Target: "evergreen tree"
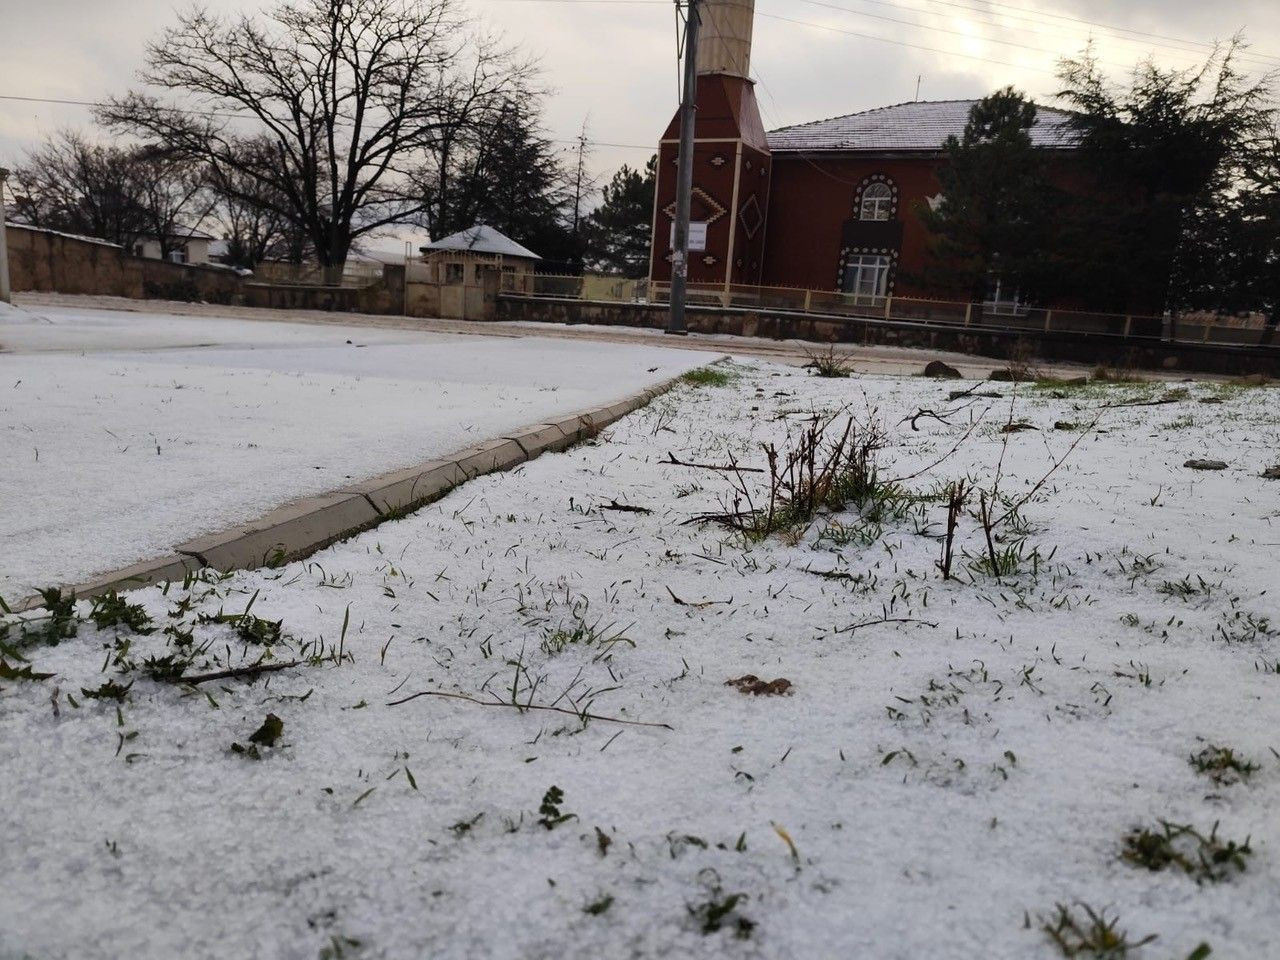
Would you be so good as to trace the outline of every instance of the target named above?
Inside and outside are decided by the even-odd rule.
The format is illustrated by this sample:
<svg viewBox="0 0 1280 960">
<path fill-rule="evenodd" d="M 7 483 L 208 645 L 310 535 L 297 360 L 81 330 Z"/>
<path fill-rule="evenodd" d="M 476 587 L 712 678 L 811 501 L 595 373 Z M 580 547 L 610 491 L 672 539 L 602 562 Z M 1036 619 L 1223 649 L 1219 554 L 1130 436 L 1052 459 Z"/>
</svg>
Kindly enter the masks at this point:
<svg viewBox="0 0 1280 960">
<path fill-rule="evenodd" d="M 533 96 L 503 102 L 471 138 L 453 143 L 447 153 L 440 153 L 421 179 L 429 210 L 427 229 L 437 239 L 483 222 L 539 254 L 555 269 L 566 270 L 581 262 L 581 252 L 571 229 L 574 186 L 555 144 L 542 133 L 539 100 Z"/>
<path fill-rule="evenodd" d="M 587 228 L 587 264 L 592 270 L 634 278 L 642 278 L 648 275 L 657 160 L 656 155 L 648 161 L 643 171 L 635 170 L 624 164 L 603 189 L 603 202 L 590 216 Z"/>
<path fill-rule="evenodd" d="M 1075 111 L 1071 124 L 1077 135 L 1084 183 L 1077 200 L 1069 205 L 1070 240 L 1067 255 L 1080 298 L 1099 309 L 1155 314 L 1167 309 L 1240 309 L 1258 285 L 1248 274 L 1258 260 L 1257 247 L 1274 246 L 1275 220 L 1269 228 L 1252 194 L 1265 186 L 1257 176 L 1265 169 L 1266 133 L 1273 129 L 1267 81 L 1253 82 L 1234 66 L 1239 45 L 1233 41 L 1196 70 L 1163 70 L 1149 60 L 1139 66 L 1128 89 L 1116 90 L 1105 80 L 1091 52 L 1061 65 L 1062 97 Z"/>
<path fill-rule="evenodd" d="M 1031 144 L 1030 131 L 1036 121 L 1037 105 L 1009 86 L 975 103 L 961 137 L 949 136 L 943 145 L 949 162 L 937 172 L 943 191 L 938 205 L 917 211 L 933 236 L 924 281 L 931 287 L 954 290 L 976 302 L 982 302 L 997 277 L 1006 291 L 1018 290 L 1024 300 L 1046 294 L 1046 234 L 1050 196 L 1042 158 Z"/>
</svg>

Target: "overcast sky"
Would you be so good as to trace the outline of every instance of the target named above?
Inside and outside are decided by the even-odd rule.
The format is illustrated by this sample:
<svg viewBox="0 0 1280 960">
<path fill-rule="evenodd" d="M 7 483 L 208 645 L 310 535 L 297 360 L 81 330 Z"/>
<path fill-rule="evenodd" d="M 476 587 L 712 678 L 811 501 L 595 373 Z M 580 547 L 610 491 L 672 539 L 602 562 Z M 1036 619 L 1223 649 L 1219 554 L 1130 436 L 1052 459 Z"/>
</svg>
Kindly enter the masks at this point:
<svg viewBox="0 0 1280 960">
<path fill-rule="evenodd" d="M 1254 55 L 1280 67 L 1280 4 L 1273 0 L 1125 0 L 1006 0 L 758 0 L 753 70 L 765 124 L 771 128 L 913 99 L 920 77 L 920 99 L 968 99 L 1010 82 L 1048 103 L 1055 88 L 1053 68 L 1057 56 L 1077 53 L 1092 34 L 1100 57 L 1119 76 L 1149 52 L 1166 65 L 1190 65 L 1207 50 L 1198 45 L 1245 29 Z M 551 135 L 568 141 L 587 120 L 590 137 L 603 144 L 636 145 L 596 147 L 592 166 L 603 175 L 624 162 L 641 165 L 674 111 L 677 98 L 674 8 L 671 2 L 556 2 L 552 0 L 468 0 L 473 14 L 541 60 L 546 81 L 555 89 L 546 112 Z M 0 95 L 90 100 L 127 91 L 141 62 L 145 42 L 174 21 L 174 10 L 188 5 L 170 0 L 0 0 Z M 18 161 L 25 149 L 58 128 L 88 126 L 88 112 L 82 108 L 0 100 L 0 163 Z M 207 0 L 206 7 L 223 14 L 268 9 L 275 0 Z"/>
</svg>

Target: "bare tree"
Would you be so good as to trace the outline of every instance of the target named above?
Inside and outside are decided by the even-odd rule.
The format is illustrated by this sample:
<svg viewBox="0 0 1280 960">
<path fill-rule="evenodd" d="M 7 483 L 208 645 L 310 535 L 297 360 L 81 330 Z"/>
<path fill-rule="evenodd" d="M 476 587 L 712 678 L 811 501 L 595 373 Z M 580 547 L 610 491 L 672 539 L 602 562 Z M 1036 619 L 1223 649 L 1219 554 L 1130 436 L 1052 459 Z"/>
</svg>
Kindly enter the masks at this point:
<svg viewBox="0 0 1280 960">
<path fill-rule="evenodd" d="M 209 190 L 204 168 L 190 166 L 180 159 L 143 149 L 134 155 L 134 179 L 144 226 L 144 234 L 157 242 L 161 259 L 170 259 L 172 253 L 185 247 L 195 231 L 201 227 L 213 209 L 214 201 Z"/>
<path fill-rule="evenodd" d="M 140 240 L 153 237 L 159 244 L 162 258 L 184 245 L 206 217 L 210 204 L 202 169 L 144 148 L 92 144 L 77 132 L 63 131 L 32 152 L 13 174 L 17 216 L 33 225 L 106 239 L 133 251 Z"/>
<path fill-rule="evenodd" d="M 354 240 L 422 212 L 425 200 L 410 187 L 407 176 L 431 146 L 469 123 L 488 103 L 516 91 L 531 68 L 491 41 L 465 39 L 465 24 L 454 0 L 287 0 L 262 20 L 244 16 L 227 22 L 199 9 L 180 15 L 178 25 L 148 47 L 143 83 L 181 98 L 180 104 L 162 103 L 157 93 L 136 92 L 102 110 L 103 121 L 140 135 L 167 151 L 207 165 L 220 177 L 234 172 L 278 199 L 271 208 L 305 231 L 321 265 L 340 272 Z M 245 150 L 246 141 L 258 137 L 270 144 L 270 151 Z"/>
<path fill-rule="evenodd" d="M 301 262 L 307 245 L 305 236 L 288 216 L 289 203 L 277 188 L 244 171 L 245 164 L 264 164 L 270 161 L 272 146 L 266 138 L 244 141 L 243 150 L 256 156 L 245 157 L 234 167 L 224 165 L 210 170 L 210 188 L 214 199 L 213 218 L 226 245 L 226 261 L 232 265 L 252 269 L 265 259 L 281 259 Z"/>
<path fill-rule="evenodd" d="M 15 199 L 14 211 L 16 218 L 36 226 L 97 237 L 132 249 L 140 236 L 146 232 L 146 220 L 139 193 L 136 154 L 123 148 L 93 144 L 74 131 L 63 131 L 50 138 L 45 144 L 29 153 L 25 161 L 13 171 L 11 183 Z"/>
</svg>

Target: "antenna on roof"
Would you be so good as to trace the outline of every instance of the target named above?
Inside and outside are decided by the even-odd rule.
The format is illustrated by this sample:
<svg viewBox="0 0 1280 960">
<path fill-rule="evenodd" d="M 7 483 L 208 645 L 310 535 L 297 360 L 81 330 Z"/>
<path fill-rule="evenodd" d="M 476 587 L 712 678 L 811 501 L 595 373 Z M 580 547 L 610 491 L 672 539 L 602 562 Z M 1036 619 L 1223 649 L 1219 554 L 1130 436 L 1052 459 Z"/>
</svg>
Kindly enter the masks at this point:
<svg viewBox="0 0 1280 960">
<path fill-rule="evenodd" d="M 915 102 L 919 102 L 920 96 L 920 90 L 922 78 L 922 75 L 918 75 L 915 96 Z"/>
</svg>

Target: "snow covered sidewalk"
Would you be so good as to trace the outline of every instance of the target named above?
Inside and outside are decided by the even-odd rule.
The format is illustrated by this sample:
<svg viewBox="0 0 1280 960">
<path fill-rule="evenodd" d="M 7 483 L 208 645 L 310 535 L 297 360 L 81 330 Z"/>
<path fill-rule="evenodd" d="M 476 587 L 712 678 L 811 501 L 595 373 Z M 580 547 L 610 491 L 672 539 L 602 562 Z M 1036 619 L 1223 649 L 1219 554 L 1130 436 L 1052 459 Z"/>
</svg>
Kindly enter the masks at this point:
<svg viewBox="0 0 1280 960">
<path fill-rule="evenodd" d="M 470 337 L 388 330 L 37 307 L 0 315 L 0 511 L 0 594 L 11 601 L 48 585 L 81 581 L 95 574 L 168 553 L 183 540 L 247 521 L 295 498 L 320 493 L 488 440 L 500 432 L 613 401 L 689 369 L 706 359 L 673 350 L 522 338 Z"/>
<path fill-rule="evenodd" d="M 877 960 L 1047 960 L 1068 955 L 1160 960 L 1271 957 L 1280 932 L 1274 904 L 1280 878 L 1280 609 L 1276 589 L 1280 482 L 1261 478 L 1280 450 L 1273 388 L 994 384 L 1002 397 L 947 397 L 955 384 L 896 378 L 816 379 L 797 369 L 752 363 L 680 388 L 578 448 L 468 483 L 438 503 L 296 564 L 137 592 L 119 600 L 36 623 L 25 641 L 11 629 L 0 694 L 1 956 L 351 958 L 873 957 Z M 862 438 L 874 408 L 887 436 L 873 483 L 845 484 L 846 507 L 753 540 L 698 516 L 735 510 L 733 474 L 689 465 L 765 467 L 764 442 L 785 453 L 814 417 L 851 415 Z M 951 580 L 941 576 L 950 487 L 966 477 L 973 492 L 957 519 Z M 976 515 L 988 494 L 1010 515 L 989 549 Z M 1127 948 L 1095 953 L 1080 946 L 1123 934 Z M 1222 471 L 1184 468 L 1189 458 L 1226 461 Z M 743 473 L 757 504 L 765 474 Z M 288 665 L 256 676 L 205 676 Z"/>
</svg>

